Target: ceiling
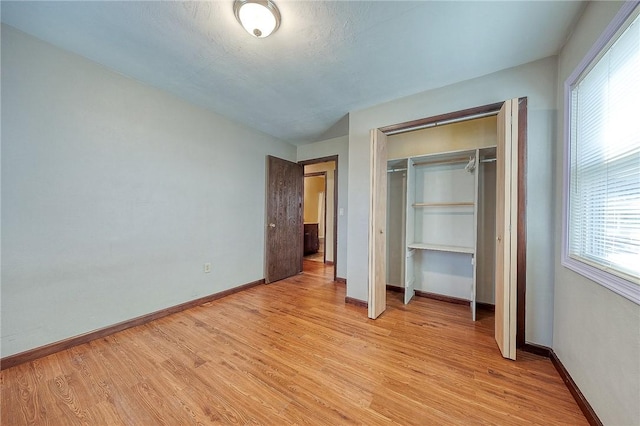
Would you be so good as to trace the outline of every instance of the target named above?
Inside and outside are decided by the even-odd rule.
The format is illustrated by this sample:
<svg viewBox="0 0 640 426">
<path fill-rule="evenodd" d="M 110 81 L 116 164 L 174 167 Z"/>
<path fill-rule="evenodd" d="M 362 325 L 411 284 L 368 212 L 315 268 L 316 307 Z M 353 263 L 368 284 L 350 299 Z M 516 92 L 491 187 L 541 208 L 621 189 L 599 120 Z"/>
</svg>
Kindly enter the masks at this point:
<svg viewBox="0 0 640 426">
<path fill-rule="evenodd" d="M 62 2 L 1 2 L 1 17 L 3 22 L 62 48 L 79 54 L 112 69 L 216 112 L 228 118 L 294 144 L 301 144 L 318 140 L 350 112 L 408 95 L 480 76 L 556 54 L 562 46 L 583 8 L 582 1 L 470 1 L 276 1 L 282 15 L 281 28 L 268 38 L 258 39 L 247 34 L 235 19 L 231 0 L 207 2 L 122 2 L 100 1 Z"/>
</svg>

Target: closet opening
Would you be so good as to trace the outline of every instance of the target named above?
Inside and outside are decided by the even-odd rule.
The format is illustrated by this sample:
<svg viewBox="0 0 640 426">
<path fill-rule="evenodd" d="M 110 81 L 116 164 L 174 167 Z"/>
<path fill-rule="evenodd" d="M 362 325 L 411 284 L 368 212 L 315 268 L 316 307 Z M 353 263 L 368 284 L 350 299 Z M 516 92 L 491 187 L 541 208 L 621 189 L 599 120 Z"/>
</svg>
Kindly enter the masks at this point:
<svg viewBox="0 0 640 426">
<path fill-rule="evenodd" d="M 524 346 L 525 317 L 526 259 L 525 183 L 527 98 L 521 98 L 372 130 L 371 164 L 370 267 L 369 317 L 376 318 L 386 307 L 384 287 L 401 294 L 405 304 L 414 296 L 429 297 L 469 306 L 469 318 L 475 321 L 478 317 L 489 318 L 495 309 L 495 336 L 504 357 L 515 359 L 515 348 Z M 385 168 L 386 180 L 380 171 Z M 387 250 L 378 250 L 383 244 Z"/>
<path fill-rule="evenodd" d="M 496 183 L 495 176 L 497 117 L 491 116 L 457 123 L 408 132 L 388 137 L 387 198 L 387 288 L 404 294 L 404 302 L 408 304 L 413 296 L 426 297 L 469 306 L 471 319 L 475 320 L 478 306 L 490 310 L 495 304 L 494 293 Z"/>
</svg>

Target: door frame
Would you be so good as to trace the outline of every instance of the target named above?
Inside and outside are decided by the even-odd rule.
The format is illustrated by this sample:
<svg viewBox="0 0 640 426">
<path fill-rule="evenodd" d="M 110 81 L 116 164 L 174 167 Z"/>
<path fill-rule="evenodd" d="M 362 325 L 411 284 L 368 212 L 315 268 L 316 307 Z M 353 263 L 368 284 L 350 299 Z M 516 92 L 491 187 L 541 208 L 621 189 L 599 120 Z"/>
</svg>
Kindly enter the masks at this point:
<svg viewBox="0 0 640 426">
<path fill-rule="evenodd" d="M 517 269 L 516 274 L 517 278 L 516 315 L 516 348 L 522 348 L 527 346 L 525 337 L 526 327 L 526 183 L 527 171 L 526 167 L 527 157 L 527 112 L 528 106 L 527 97 L 520 97 L 518 101 L 518 168 L 517 179 L 518 183 L 517 216 Z M 388 135 L 405 132 L 440 124 L 446 124 L 478 118 L 482 116 L 497 115 L 505 101 L 499 102 L 447 113 L 415 120 L 404 122 L 382 127 L 377 130 Z"/>
<path fill-rule="evenodd" d="M 334 268 L 333 281 L 337 281 L 338 250 L 338 209 L 339 211 L 338 202 L 338 183 L 339 175 L 338 171 L 339 163 L 339 155 L 334 155 L 323 157 L 299 161 L 297 163 L 303 166 L 321 163 L 333 161 L 335 163 L 334 176 L 334 196 L 333 221 L 334 225 L 333 234 L 333 266 Z M 325 261 L 326 259 L 326 231 L 325 233 Z M 325 226 L 326 224 L 326 207 L 325 209 Z M 325 188 L 326 186 L 326 175 L 325 177 Z M 303 180 L 304 178 L 304 168 L 303 170 Z M 325 200 L 326 198 L 326 190 L 325 192 Z"/>
<path fill-rule="evenodd" d="M 324 216 L 323 221 L 323 233 L 325 240 L 325 247 L 323 251 L 323 263 L 326 263 L 326 234 L 327 204 L 327 171 L 322 171 L 305 174 L 303 169 L 303 179 L 314 177 L 318 177 L 322 176 L 324 180 L 324 195 L 323 204 L 324 202 L 323 211 Z M 303 185 L 303 190 L 306 183 L 304 180 Z M 303 210 L 303 224 L 304 222 L 304 208 Z M 334 209 L 335 211 L 335 204 Z M 335 253 L 334 258 L 335 260 Z M 303 204 L 304 207 L 304 201 Z"/>
</svg>

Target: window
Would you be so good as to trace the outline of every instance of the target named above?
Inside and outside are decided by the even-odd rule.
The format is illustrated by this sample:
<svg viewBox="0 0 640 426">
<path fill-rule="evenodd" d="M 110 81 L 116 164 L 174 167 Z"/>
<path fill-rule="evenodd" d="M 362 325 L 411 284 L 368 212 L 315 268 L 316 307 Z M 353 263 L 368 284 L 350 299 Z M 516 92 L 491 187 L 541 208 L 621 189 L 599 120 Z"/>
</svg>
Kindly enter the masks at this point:
<svg viewBox="0 0 640 426">
<path fill-rule="evenodd" d="M 640 20 L 638 3 L 627 3 L 587 56 L 565 84 L 566 123 L 565 197 L 563 265 L 640 304 Z"/>
</svg>

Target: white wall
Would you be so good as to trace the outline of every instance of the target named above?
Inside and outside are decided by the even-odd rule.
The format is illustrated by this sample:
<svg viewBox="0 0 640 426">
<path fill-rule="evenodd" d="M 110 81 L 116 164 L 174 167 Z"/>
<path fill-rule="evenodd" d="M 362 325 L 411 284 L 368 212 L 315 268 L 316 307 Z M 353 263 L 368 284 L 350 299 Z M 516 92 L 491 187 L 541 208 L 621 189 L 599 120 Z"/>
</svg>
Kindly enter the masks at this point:
<svg viewBox="0 0 640 426">
<path fill-rule="evenodd" d="M 565 268 L 560 265 L 562 225 L 562 196 L 563 128 L 559 124 L 556 138 L 555 153 L 557 158 L 555 191 L 556 195 L 556 252 L 554 334 L 553 346 L 554 350 L 604 424 L 619 425 L 640 425 L 640 306 Z M 563 84 L 619 10 L 621 2 L 593 2 L 588 4 L 571 37 L 559 56 L 557 101 L 559 106 L 559 123 L 564 123 L 564 111 Z"/>
<path fill-rule="evenodd" d="M 528 190 L 527 223 L 527 300 L 526 341 L 547 345 L 552 344 L 553 304 L 553 169 L 556 110 L 556 58 L 552 57 L 471 80 L 392 101 L 364 110 L 350 113 L 349 148 L 349 204 L 347 296 L 366 301 L 368 292 L 368 256 L 369 172 L 369 130 L 393 124 L 525 96 L 528 97 L 528 167 L 527 182 Z"/>
<path fill-rule="evenodd" d="M 349 140 L 347 136 L 343 136 L 319 142 L 303 145 L 297 147 L 297 161 L 301 161 L 338 155 L 338 171 L 337 175 L 338 183 L 338 207 L 337 225 L 338 229 L 337 244 L 337 276 L 345 279 L 347 272 L 347 215 L 348 211 L 347 204 L 348 179 L 347 178 L 349 166 Z"/>
<path fill-rule="evenodd" d="M 263 278 L 265 156 L 269 154 L 295 161 L 296 147 L 231 122 L 219 116 L 3 25 L 2 30 L 2 323 L 1 340 L 3 357 Z M 212 273 L 204 274 L 203 263 L 212 262 Z"/>
</svg>

